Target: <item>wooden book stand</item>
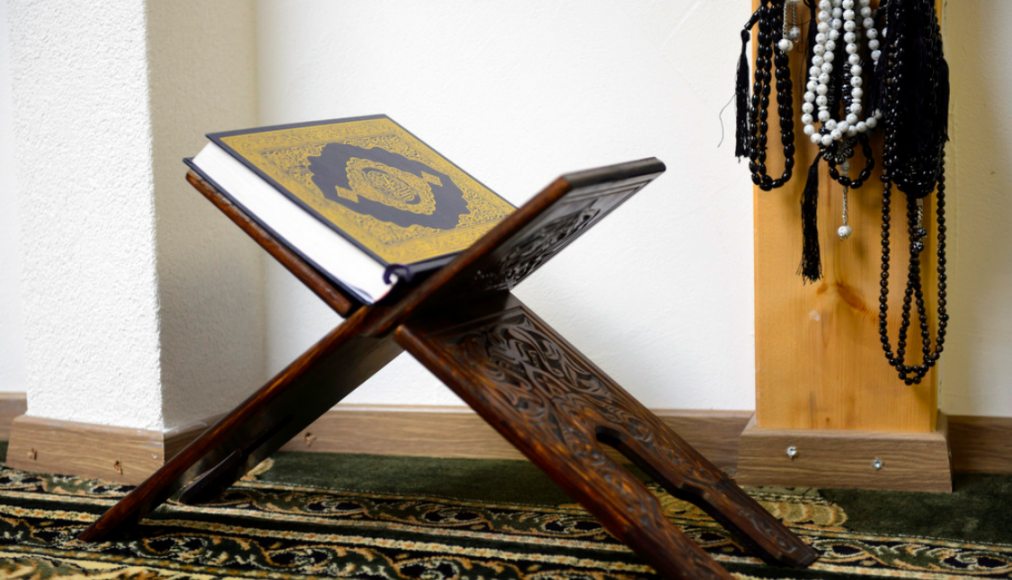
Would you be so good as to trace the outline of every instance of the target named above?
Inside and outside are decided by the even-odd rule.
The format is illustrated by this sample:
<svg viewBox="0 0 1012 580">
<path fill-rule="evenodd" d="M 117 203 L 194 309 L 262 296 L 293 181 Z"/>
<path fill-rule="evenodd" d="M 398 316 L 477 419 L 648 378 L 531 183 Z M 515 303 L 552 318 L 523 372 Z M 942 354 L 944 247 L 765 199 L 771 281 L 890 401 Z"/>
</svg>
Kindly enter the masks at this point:
<svg viewBox="0 0 1012 580">
<path fill-rule="evenodd" d="M 604 452 L 604 444 L 612 446 L 662 484 L 672 495 L 694 502 L 735 534 L 736 538 L 770 563 L 803 566 L 815 560 L 816 552 L 789 531 L 729 479 L 510 293 L 512 288 L 664 170 L 658 159 L 647 159 L 562 176 L 446 266 L 419 283 L 398 289 L 375 305 L 363 306 L 333 285 L 199 176 L 189 172 L 188 181 L 346 320 L 147 479 L 81 534 L 82 541 L 97 541 L 127 530 L 181 488 L 180 502 L 197 503 L 214 497 L 311 423 L 404 350 L 414 356 L 541 469 L 664 576 L 675 578 L 730 578 L 729 573 L 664 517 L 660 504 L 638 478 Z"/>
</svg>

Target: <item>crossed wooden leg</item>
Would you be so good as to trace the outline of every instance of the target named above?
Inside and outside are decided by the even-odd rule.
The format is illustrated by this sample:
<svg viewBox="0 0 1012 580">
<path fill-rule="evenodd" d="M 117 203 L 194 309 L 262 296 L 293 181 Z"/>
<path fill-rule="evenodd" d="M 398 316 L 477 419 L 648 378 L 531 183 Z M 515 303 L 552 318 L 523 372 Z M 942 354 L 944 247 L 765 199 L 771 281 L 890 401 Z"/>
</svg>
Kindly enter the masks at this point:
<svg viewBox="0 0 1012 580">
<path fill-rule="evenodd" d="M 695 503 L 728 527 L 737 538 L 770 562 L 799 566 L 813 562 L 817 553 L 789 531 L 716 468 L 516 299 L 508 294 L 454 320 L 440 315 L 402 325 L 396 332 L 398 342 L 440 378 L 507 439 L 597 517 L 609 531 L 644 557 L 666 578 L 730 578 L 726 571 L 666 519 L 658 501 L 634 475 L 605 454 L 602 442 L 611 444 L 646 470 L 673 495 Z"/>
</svg>

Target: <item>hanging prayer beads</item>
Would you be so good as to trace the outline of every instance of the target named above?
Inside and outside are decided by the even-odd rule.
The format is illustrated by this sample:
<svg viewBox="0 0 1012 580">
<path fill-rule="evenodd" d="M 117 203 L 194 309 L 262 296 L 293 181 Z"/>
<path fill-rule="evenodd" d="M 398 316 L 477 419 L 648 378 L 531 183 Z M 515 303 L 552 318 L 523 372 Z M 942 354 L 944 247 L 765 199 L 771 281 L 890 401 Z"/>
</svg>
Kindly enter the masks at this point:
<svg viewBox="0 0 1012 580">
<path fill-rule="evenodd" d="M 947 139 L 948 77 L 934 0 L 883 0 L 876 11 L 869 0 L 804 0 L 810 12 L 806 62 L 807 73 L 800 108 L 800 123 L 804 134 L 818 149 L 809 169 L 801 201 L 802 256 L 799 272 L 807 283 L 822 279 L 818 229 L 819 161 L 826 160 L 831 178 L 843 186 L 841 223 L 836 232 L 841 241 L 853 235 L 848 208 L 849 195 L 867 182 L 876 163 L 869 136 L 875 129 L 884 132 L 882 156 L 882 243 L 879 321 L 880 342 L 887 360 L 907 385 L 921 381 L 937 361 L 943 348 L 948 321 L 947 302 L 944 146 Z M 762 0 L 743 30 L 736 86 L 737 106 L 736 156 L 748 158 L 753 181 L 760 189 L 770 190 L 784 185 L 791 177 L 795 159 L 789 53 L 801 43 L 798 0 Z M 907 199 L 908 266 L 896 347 L 892 347 L 888 327 L 889 276 L 891 264 L 890 206 L 894 189 L 902 190 Z M 937 265 L 937 331 L 931 336 L 921 261 L 931 241 L 926 228 L 933 195 Z M 766 164 L 770 94 L 775 73 L 785 171 L 778 179 L 768 175 Z M 749 95 L 746 47 L 753 26 L 758 26 L 754 82 Z M 919 330 L 921 362 L 912 362 L 906 351 L 912 324 Z M 850 170 L 858 149 L 865 161 L 855 177 Z"/>
<path fill-rule="evenodd" d="M 794 45 L 790 36 L 795 28 L 789 27 L 785 38 L 784 31 L 784 0 L 764 0 L 741 32 L 741 53 L 738 66 L 736 85 L 736 157 L 748 157 L 753 182 L 763 190 L 771 190 L 781 186 L 791 179 L 795 150 L 794 139 L 793 87 L 790 75 L 788 51 Z M 770 92 L 775 72 L 776 98 L 784 160 L 784 168 L 780 177 L 774 178 L 769 175 L 766 165 L 769 125 Z M 748 63 L 746 47 L 751 35 L 749 30 L 758 25 L 755 71 L 751 99 L 748 93 Z M 800 37 L 800 27 L 796 35 Z"/>
</svg>

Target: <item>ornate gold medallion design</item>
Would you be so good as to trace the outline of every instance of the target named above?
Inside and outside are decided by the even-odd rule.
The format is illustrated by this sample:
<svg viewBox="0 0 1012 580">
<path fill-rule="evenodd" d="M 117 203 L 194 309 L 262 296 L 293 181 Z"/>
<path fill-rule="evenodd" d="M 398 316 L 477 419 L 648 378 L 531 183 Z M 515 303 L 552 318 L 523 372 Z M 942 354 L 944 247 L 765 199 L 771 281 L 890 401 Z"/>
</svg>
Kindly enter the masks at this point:
<svg viewBox="0 0 1012 580">
<path fill-rule="evenodd" d="M 435 198 L 430 185 L 442 186 L 441 180 L 432 174 L 424 172 L 420 176 L 367 159 L 353 158 L 347 162 L 347 173 L 351 188 L 336 187 L 337 194 L 355 203 L 359 202 L 359 195 L 373 201 L 405 211 L 431 216 L 436 207 Z"/>
<path fill-rule="evenodd" d="M 453 230 L 458 227 L 461 216 L 467 213 L 468 205 L 461 190 L 450 177 L 424 163 L 381 148 L 365 148 L 342 143 L 330 143 L 323 147 L 319 155 L 309 157 L 309 167 L 313 182 L 327 199 L 342 205 L 361 215 L 370 216 L 382 222 L 404 227 L 420 226 L 442 230 Z"/>
</svg>

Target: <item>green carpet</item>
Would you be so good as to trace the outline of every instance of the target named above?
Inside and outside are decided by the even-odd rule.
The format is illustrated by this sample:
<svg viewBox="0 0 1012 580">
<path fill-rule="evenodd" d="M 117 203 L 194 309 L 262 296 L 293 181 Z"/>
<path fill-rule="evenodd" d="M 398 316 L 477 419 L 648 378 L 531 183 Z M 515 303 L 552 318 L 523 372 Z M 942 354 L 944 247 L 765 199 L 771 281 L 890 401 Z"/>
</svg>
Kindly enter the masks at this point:
<svg viewBox="0 0 1012 580">
<path fill-rule="evenodd" d="M 172 504 L 158 511 L 127 541 L 84 544 L 74 537 L 130 488 L 67 476 L 37 475 L 0 467 L 0 578 L 98 577 L 105 578 L 186 578 L 326 576 L 358 578 L 650 578 L 651 570 L 552 485 L 537 469 L 525 462 L 280 453 L 214 503 L 198 508 Z M 821 552 L 821 558 L 810 570 L 773 569 L 741 551 L 716 524 L 694 507 L 658 493 L 672 520 L 739 577 L 790 578 L 943 578 L 958 575 L 1012 578 L 1012 477 L 979 476 L 958 478 L 956 493 L 949 495 L 761 488 L 749 492 Z"/>
</svg>

